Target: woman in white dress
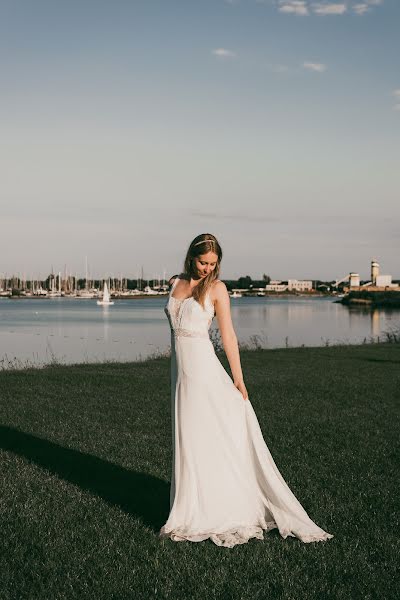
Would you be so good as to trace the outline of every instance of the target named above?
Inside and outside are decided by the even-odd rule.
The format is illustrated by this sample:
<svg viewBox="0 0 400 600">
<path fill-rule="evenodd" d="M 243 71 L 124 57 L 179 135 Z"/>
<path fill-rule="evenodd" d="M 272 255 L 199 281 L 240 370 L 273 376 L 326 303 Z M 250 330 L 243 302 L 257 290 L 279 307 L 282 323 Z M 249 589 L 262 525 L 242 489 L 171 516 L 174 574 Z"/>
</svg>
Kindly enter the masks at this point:
<svg viewBox="0 0 400 600">
<path fill-rule="evenodd" d="M 263 532 L 277 527 L 282 537 L 293 536 L 306 543 L 326 540 L 333 537 L 314 523 L 286 484 L 275 463 L 266 444 L 244 383 L 237 340 L 230 315 L 230 300 L 225 284 L 218 279 L 223 250 L 212 234 L 201 234 L 191 242 L 186 256 L 183 274 L 174 278 L 165 310 L 171 326 L 171 395 L 173 460 L 171 481 L 169 517 L 159 532 L 160 537 L 173 540 L 198 542 L 209 538 L 219 546 L 230 547 L 248 542 L 250 538 L 264 539 Z M 227 373 L 216 355 L 208 332 L 215 313 L 223 344 L 234 380 Z"/>
</svg>

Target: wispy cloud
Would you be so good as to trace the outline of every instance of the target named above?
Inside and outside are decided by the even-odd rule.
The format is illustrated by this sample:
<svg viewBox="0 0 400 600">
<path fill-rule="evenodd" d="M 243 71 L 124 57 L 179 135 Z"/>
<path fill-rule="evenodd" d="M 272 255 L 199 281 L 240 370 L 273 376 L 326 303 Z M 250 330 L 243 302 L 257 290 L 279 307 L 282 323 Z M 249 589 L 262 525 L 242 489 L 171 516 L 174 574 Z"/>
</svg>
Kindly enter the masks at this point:
<svg viewBox="0 0 400 600">
<path fill-rule="evenodd" d="M 383 4 L 384 0 L 363 0 L 352 5 L 352 8 L 355 13 L 362 16 L 363 15 L 368 12 L 374 7 L 379 6 Z"/>
<path fill-rule="evenodd" d="M 317 3 L 313 3 L 311 6 L 313 12 L 318 15 L 340 15 L 344 14 L 347 10 L 347 5 L 344 3 L 325 3 L 319 2 Z"/>
<path fill-rule="evenodd" d="M 309 10 L 306 1 L 300 0 L 279 0 L 279 4 L 278 8 L 280 12 L 298 15 L 305 16 L 309 14 Z"/>
<path fill-rule="evenodd" d="M 303 62 L 302 67 L 307 70 L 320 73 L 326 71 L 327 67 L 326 65 L 322 63 L 308 62 Z"/>
<path fill-rule="evenodd" d="M 353 4 L 352 7 L 353 12 L 357 15 L 362 16 L 367 13 L 371 11 L 373 7 L 379 6 L 383 4 L 384 0 L 363 0 L 362 2 L 358 2 Z"/>
<path fill-rule="evenodd" d="M 368 4 L 364 3 L 360 3 L 353 5 L 353 10 L 356 14 L 361 16 L 363 15 L 371 9 L 371 8 Z"/>
<path fill-rule="evenodd" d="M 218 57 L 219 58 L 232 58 L 236 57 L 236 53 L 228 49 L 224 48 L 217 48 L 212 50 L 212 54 Z"/>
<path fill-rule="evenodd" d="M 382 5 L 385 0 L 364 0 L 352 3 L 332 1 L 328 0 L 322 0 L 318 2 L 306 0 L 277 0 L 276 4 L 280 12 L 302 16 L 316 15 L 319 16 L 327 16 L 342 15 L 346 13 L 350 7 L 355 14 L 361 16 L 372 10 L 372 8 Z"/>
</svg>

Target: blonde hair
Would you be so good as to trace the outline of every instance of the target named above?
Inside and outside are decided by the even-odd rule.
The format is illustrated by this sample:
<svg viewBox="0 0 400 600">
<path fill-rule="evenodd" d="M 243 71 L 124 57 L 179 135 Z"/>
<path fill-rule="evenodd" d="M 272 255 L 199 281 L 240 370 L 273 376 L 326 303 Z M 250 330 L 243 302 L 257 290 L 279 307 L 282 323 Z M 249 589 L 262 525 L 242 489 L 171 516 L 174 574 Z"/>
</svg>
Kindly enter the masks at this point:
<svg viewBox="0 0 400 600">
<path fill-rule="evenodd" d="M 204 309 L 205 296 L 210 289 L 213 282 L 218 279 L 222 257 L 222 249 L 217 239 L 214 235 L 207 233 L 199 235 L 193 239 L 188 248 L 184 263 L 184 274 L 189 278 L 199 276 L 195 264 L 194 259 L 209 252 L 214 252 L 217 256 L 217 261 L 214 269 L 193 288 L 193 297 Z"/>
</svg>

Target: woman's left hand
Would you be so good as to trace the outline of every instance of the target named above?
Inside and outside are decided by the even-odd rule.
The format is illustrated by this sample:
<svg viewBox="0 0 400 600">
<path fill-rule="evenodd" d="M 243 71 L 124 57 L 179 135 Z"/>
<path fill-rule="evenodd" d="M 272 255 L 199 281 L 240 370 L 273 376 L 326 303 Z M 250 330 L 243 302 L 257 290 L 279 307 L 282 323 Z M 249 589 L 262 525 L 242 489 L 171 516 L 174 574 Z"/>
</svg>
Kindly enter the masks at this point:
<svg viewBox="0 0 400 600">
<path fill-rule="evenodd" d="M 244 382 L 237 382 L 239 383 L 235 383 L 235 387 L 240 391 L 242 395 L 244 400 L 246 400 L 248 399 L 248 395 L 247 390 L 245 386 Z"/>
</svg>

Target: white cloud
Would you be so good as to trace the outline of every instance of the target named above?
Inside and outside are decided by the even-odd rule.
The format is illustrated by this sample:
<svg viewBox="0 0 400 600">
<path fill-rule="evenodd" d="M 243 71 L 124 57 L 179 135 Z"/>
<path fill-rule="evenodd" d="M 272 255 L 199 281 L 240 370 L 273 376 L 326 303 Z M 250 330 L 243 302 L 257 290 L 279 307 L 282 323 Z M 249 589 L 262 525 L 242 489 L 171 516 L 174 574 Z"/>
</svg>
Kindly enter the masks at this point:
<svg viewBox="0 0 400 600">
<path fill-rule="evenodd" d="M 396 111 L 400 111 L 400 103 L 399 103 L 395 105 L 394 105 L 393 109 Z"/>
<path fill-rule="evenodd" d="M 361 16 L 365 14 L 367 12 L 371 10 L 370 6 L 368 4 L 364 3 L 359 3 L 354 5 L 353 6 L 353 10 L 356 14 Z"/>
<path fill-rule="evenodd" d="M 347 5 L 344 3 L 323 3 L 320 2 L 312 4 L 312 9 L 315 14 L 322 15 L 340 15 L 344 14 L 347 10 Z"/>
<path fill-rule="evenodd" d="M 318 72 L 320 73 L 324 72 L 327 68 L 326 64 L 321 63 L 307 62 L 303 62 L 302 66 L 303 68 L 314 72 Z"/>
<path fill-rule="evenodd" d="M 370 11 L 371 11 L 372 7 L 382 5 L 384 0 L 365 0 L 362 2 L 357 3 L 352 6 L 353 10 L 357 15 L 361 16 L 365 14 Z"/>
<path fill-rule="evenodd" d="M 397 100 L 398 98 L 400 101 L 400 88 L 393 91 L 393 96 L 395 96 Z"/>
<path fill-rule="evenodd" d="M 309 13 L 306 1 L 300 0 L 279 0 L 279 11 L 285 13 L 289 13 L 298 15 L 303 16 L 310 14 Z"/>
<path fill-rule="evenodd" d="M 318 2 L 307 0 L 277 0 L 278 11 L 285 13 L 305 16 L 313 14 L 320 16 L 333 15 L 344 15 L 348 10 L 348 2 L 336 2 L 328 0 L 322 0 Z M 375 7 L 382 5 L 385 0 L 364 0 L 351 3 L 350 6 L 354 13 L 361 16 L 370 11 Z M 264 2 L 267 0 L 256 0 L 256 2 Z"/>
<path fill-rule="evenodd" d="M 220 58 L 231 58 L 236 57 L 236 53 L 232 51 L 225 48 L 217 48 L 212 50 L 212 54 Z"/>
</svg>

